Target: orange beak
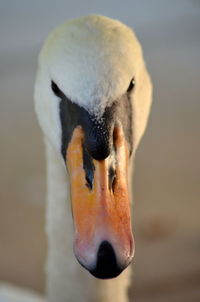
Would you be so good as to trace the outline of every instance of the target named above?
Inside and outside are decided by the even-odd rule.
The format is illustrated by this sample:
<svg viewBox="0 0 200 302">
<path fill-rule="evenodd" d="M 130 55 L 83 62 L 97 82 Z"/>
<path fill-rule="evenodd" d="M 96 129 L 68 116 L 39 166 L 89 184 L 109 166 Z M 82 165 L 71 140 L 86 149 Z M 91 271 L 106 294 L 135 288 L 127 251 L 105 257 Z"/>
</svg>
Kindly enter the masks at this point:
<svg viewBox="0 0 200 302">
<path fill-rule="evenodd" d="M 111 185 L 109 181 L 110 155 L 104 160 L 99 161 L 92 159 L 94 167 L 94 176 L 92 188 L 88 188 L 83 165 L 83 155 L 84 133 L 81 127 L 77 126 L 74 131 L 70 142 L 68 146 L 66 157 L 67 165 L 70 177 L 71 189 L 71 197 L 75 234 L 74 249 L 76 257 L 81 264 L 90 271 L 93 270 L 97 262 L 99 247 L 102 242 L 109 242 L 114 251 L 117 265 L 121 267 L 120 272 L 129 264 L 133 257 L 134 249 L 134 244 L 131 226 L 131 217 L 130 204 L 128 190 L 128 165 L 129 151 L 121 127 L 115 127 L 114 132 L 115 164 L 115 175 Z"/>
</svg>

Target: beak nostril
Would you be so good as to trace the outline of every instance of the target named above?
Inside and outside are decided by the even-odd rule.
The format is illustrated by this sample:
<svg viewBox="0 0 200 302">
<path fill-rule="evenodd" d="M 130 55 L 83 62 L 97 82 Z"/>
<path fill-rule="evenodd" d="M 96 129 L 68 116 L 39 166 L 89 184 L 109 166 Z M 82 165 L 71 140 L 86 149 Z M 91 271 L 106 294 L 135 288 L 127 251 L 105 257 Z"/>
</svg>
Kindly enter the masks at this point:
<svg viewBox="0 0 200 302">
<path fill-rule="evenodd" d="M 116 142 L 118 135 L 118 128 L 115 126 L 113 129 L 113 145 L 116 150 Z"/>
<path fill-rule="evenodd" d="M 95 168 L 92 160 L 85 145 L 83 143 L 82 147 L 83 153 L 83 168 L 85 171 L 85 175 L 86 183 L 85 185 L 90 189 L 88 190 L 92 190 L 93 186 L 94 176 L 94 172 Z"/>
<path fill-rule="evenodd" d="M 109 189 L 113 191 L 114 191 L 114 188 L 116 180 L 116 173 L 115 169 L 111 166 L 109 169 Z"/>
</svg>

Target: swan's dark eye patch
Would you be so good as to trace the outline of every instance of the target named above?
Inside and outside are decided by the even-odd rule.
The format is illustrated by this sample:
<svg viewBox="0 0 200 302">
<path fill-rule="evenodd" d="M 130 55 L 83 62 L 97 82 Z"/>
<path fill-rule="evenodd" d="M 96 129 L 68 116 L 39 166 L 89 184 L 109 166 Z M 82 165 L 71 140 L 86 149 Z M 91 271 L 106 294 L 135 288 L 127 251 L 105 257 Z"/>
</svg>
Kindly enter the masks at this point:
<svg viewBox="0 0 200 302">
<path fill-rule="evenodd" d="M 59 97 L 60 97 L 64 94 L 62 92 L 54 81 L 51 81 L 51 88 L 55 95 Z"/>
<path fill-rule="evenodd" d="M 131 92 L 135 86 L 135 80 L 134 77 L 131 81 L 127 90 L 127 92 Z"/>
</svg>

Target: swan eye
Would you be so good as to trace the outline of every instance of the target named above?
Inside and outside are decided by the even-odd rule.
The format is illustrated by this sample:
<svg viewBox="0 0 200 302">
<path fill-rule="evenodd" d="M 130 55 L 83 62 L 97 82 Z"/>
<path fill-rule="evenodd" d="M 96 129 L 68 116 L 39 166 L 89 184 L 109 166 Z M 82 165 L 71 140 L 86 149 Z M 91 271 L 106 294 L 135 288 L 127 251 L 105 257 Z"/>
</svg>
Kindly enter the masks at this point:
<svg viewBox="0 0 200 302">
<path fill-rule="evenodd" d="M 51 81 L 51 88 L 52 90 L 56 96 L 60 96 L 62 93 L 58 86 L 57 85 L 54 81 Z"/>
<path fill-rule="evenodd" d="M 127 92 L 131 92 L 135 86 L 135 80 L 134 77 L 131 81 L 127 90 Z"/>
</svg>

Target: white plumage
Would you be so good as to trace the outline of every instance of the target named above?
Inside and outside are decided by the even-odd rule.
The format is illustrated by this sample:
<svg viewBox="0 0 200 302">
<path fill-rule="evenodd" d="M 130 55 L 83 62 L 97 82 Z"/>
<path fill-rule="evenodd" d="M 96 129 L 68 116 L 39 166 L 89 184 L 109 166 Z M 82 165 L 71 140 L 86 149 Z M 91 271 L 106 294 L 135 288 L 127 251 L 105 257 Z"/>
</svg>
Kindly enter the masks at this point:
<svg viewBox="0 0 200 302">
<path fill-rule="evenodd" d="M 45 302 L 45 299 L 37 294 L 31 291 L 13 286 L 3 283 L 1 283 L 0 286 L 0 302 Z"/>
<path fill-rule="evenodd" d="M 151 83 L 143 60 L 141 48 L 132 30 L 118 21 L 95 15 L 70 21 L 60 26 L 51 33 L 47 39 L 40 54 L 35 89 L 35 98 L 36 110 L 40 124 L 45 136 L 47 154 L 48 178 L 47 217 L 47 230 L 49 246 L 47 265 L 47 294 L 49 302 L 87 302 L 91 301 L 112 302 L 127 302 L 127 288 L 130 282 L 130 268 L 115 279 L 103 281 L 97 280 L 80 267 L 74 258 L 72 244 L 73 227 L 70 208 L 70 195 L 68 187 L 69 180 L 63 160 L 60 155 L 61 143 L 61 128 L 59 112 L 59 100 L 53 93 L 51 89 L 51 81 L 53 80 L 71 101 L 84 108 L 99 118 L 107 107 L 122 96 L 127 89 L 131 78 L 135 78 L 136 85 L 131 97 L 133 112 L 133 156 L 144 131 L 148 117 L 151 101 Z M 6 297 L 6 288 L 0 287 L 0 302 L 29 302 L 43 301 L 36 297 L 24 300 L 19 298 L 21 293 L 8 288 L 9 293 Z"/>
</svg>

